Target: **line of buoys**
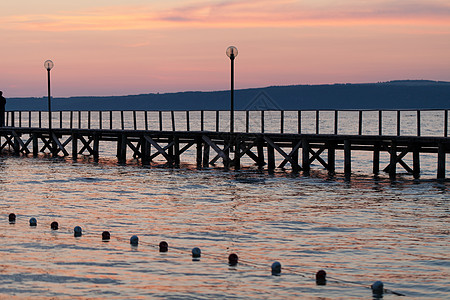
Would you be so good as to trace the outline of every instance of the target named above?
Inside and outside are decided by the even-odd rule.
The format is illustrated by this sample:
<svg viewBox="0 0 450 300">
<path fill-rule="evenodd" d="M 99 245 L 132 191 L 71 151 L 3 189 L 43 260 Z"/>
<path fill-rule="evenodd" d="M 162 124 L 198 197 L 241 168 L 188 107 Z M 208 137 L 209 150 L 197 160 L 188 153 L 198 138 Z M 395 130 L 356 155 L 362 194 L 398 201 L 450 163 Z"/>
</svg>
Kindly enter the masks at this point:
<svg viewBox="0 0 450 300">
<path fill-rule="evenodd" d="M 383 294 L 393 294 L 399 296 L 406 296 L 403 294 L 387 289 L 385 289 L 382 281 L 375 281 L 370 287 L 374 298 L 378 299 L 383 297 Z M 326 285 L 327 281 L 327 274 L 325 270 L 320 270 L 315 274 L 316 284 L 319 285 Z M 281 262 L 275 261 L 271 266 L 271 274 L 278 277 L 281 273 Z M 231 266 L 236 266 L 239 259 L 237 253 L 231 253 L 228 257 L 228 264 Z M 191 250 L 193 260 L 196 261 L 200 260 L 201 254 L 201 248 L 195 247 Z M 165 241 L 161 241 L 158 246 L 159 248 L 159 252 L 168 252 L 168 243 Z M 130 244 L 137 247 L 139 243 L 139 239 L 137 235 L 133 235 L 130 239 Z M 111 236 L 109 231 L 102 231 L 102 241 L 110 241 Z M 82 228 L 79 226 L 74 226 L 74 236 L 78 237 L 82 236 Z M 361 283 L 355 282 L 337 279 L 338 278 L 329 277 L 339 282 L 365 286 Z M 16 215 L 14 213 L 10 213 L 8 217 L 10 223 L 15 223 L 16 219 Z M 37 220 L 33 216 L 29 221 L 30 226 L 37 227 Z M 52 230 L 58 230 L 58 222 L 54 221 L 50 226 Z M 251 265 L 251 263 L 247 262 L 245 263 Z M 305 277 L 303 274 L 299 274 Z"/>
</svg>

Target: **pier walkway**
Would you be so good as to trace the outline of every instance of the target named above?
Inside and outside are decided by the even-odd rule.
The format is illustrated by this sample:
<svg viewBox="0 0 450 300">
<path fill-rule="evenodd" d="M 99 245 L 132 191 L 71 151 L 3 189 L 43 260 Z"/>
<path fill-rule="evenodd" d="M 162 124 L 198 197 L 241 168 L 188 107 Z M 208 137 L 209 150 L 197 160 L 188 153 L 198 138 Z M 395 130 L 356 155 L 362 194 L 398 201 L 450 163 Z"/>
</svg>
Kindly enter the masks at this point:
<svg viewBox="0 0 450 300">
<path fill-rule="evenodd" d="M 144 165 L 149 165 L 156 157 L 163 158 L 167 166 L 178 167 L 183 161 L 183 156 L 189 149 L 195 152 L 195 163 L 198 168 L 206 168 L 219 165 L 224 168 L 238 170 L 242 167 L 249 167 L 242 164 L 244 158 L 258 168 L 272 171 L 278 168 L 288 169 L 308 175 L 313 162 L 319 163 L 328 173 L 334 174 L 338 171 L 350 178 L 352 171 L 352 151 L 367 151 L 371 153 L 372 173 L 387 172 L 391 178 L 395 178 L 400 168 L 418 179 L 421 173 L 420 156 L 424 153 L 437 153 L 436 174 L 437 179 L 444 179 L 446 174 L 446 156 L 450 151 L 450 139 L 448 135 L 448 110 L 439 110 L 437 114 L 443 118 L 438 122 L 442 127 L 439 131 L 442 136 L 422 136 L 423 124 L 422 111 L 408 111 L 409 116 L 413 112 L 416 118 L 413 126 L 415 134 L 403 135 L 400 118 L 405 111 L 390 111 L 396 118 L 396 134 L 383 134 L 383 117 L 386 111 L 371 111 L 378 117 L 374 124 L 379 123 L 374 134 L 365 134 L 363 130 L 365 111 L 351 111 L 355 116 L 349 124 L 357 131 L 353 134 L 340 134 L 339 115 L 347 111 L 311 111 L 314 117 L 315 133 L 303 132 L 305 124 L 304 111 L 289 112 L 289 116 L 296 115 L 295 119 L 285 119 L 286 112 L 281 111 L 277 112 L 278 133 L 265 127 L 267 112 L 254 112 L 258 117 L 258 133 L 251 129 L 251 122 L 254 118 L 249 111 L 241 111 L 242 123 L 240 132 L 229 132 L 220 129 L 221 116 L 227 112 L 135 112 L 76 112 L 70 111 L 52 112 L 52 127 L 45 122 L 45 112 L 7 112 L 7 126 L 0 129 L 0 151 L 8 150 L 17 155 L 31 155 L 36 156 L 40 153 L 47 153 L 54 156 L 71 156 L 74 161 L 81 155 L 92 156 L 94 161 L 98 162 L 103 142 L 113 142 L 118 163 L 127 163 L 127 152 Z M 331 133 L 321 133 L 321 118 L 325 113 L 331 124 Z M 175 124 L 178 119 L 175 114 L 183 114 L 183 130 L 177 130 Z M 380 165 L 380 153 L 387 153 L 389 160 L 387 165 Z M 343 164 L 336 165 L 336 151 L 343 151 Z M 149 126 L 149 118 L 152 114 L 158 117 L 150 123 L 159 128 L 155 130 Z M 407 154 L 412 155 L 412 165 L 408 165 L 404 159 Z M 208 114 L 217 117 L 208 123 L 204 116 Z M 285 123 L 295 128 L 294 132 L 287 132 Z M 163 115 L 168 116 L 171 125 L 164 124 Z M 214 128 L 206 130 L 208 124 Z M 172 126 L 171 130 L 166 130 L 166 126 Z M 410 121 L 407 129 L 412 130 Z M 195 127 L 201 130 L 190 130 Z M 127 114 L 133 117 L 126 118 Z M 330 115 L 335 117 L 330 120 Z"/>
</svg>

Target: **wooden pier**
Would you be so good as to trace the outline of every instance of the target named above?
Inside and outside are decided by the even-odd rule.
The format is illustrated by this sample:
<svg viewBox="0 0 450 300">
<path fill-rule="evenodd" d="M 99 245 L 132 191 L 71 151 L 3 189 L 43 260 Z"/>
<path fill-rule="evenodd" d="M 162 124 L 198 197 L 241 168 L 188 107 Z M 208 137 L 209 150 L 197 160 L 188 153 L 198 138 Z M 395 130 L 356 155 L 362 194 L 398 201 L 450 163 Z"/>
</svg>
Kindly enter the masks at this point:
<svg viewBox="0 0 450 300">
<path fill-rule="evenodd" d="M 39 127 L 32 127 L 31 111 L 23 114 L 30 116 L 26 122 L 17 118 L 21 113 L 17 112 L 10 114 L 8 126 L 0 129 L 0 151 L 8 150 L 17 155 L 36 156 L 40 153 L 47 153 L 53 156 L 66 156 L 76 160 L 82 155 L 92 156 L 94 161 L 99 161 L 101 148 L 104 142 L 113 142 L 116 146 L 116 155 L 118 163 L 127 163 L 127 152 L 144 165 L 149 165 L 157 158 L 162 158 L 167 166 L 178 167 L 183 161 L 184 154 L 189 150 L 194 151 L 196 168 L 207 168 L 218 165 L 226 169 L 238 170 L 242 167 L 249 167 L 242 164 L 242 160 L 249 161 L 258 168 L 273 171 L 278 168 L 288 169 L 308 175 L 314 162 L 318 163 L 330 174 L 343 173 L 350 178 L 352 170 L 352 151 L 369 151 L 372 155 L 372 172 L 377 175 L 380 171 L 388 173 L 391 178 L 395 178 L 400 168 L 415 178 L 420 178 L 420 153 L 437 153 L 436 174 L 437 179 L 444 179 L 446 174 L 446 156 L 450 151 L 450 139 L 448 135 L 448 111 L 445 109 L 443 136 L 420 136 L 421 123 L 417 122 L 418 134 L 414 136 L 394 135 L 362 135 L 362 113 L 359 113 L 358 134 L 320 134 L 318 124 L 315 133 L 285 133 L 282 126 L 278 133 L 264 132 L 264 124 L 261 132 L 249 132 L 249 120 L 247 112 L 245 131 L 232 133 L 218 130 L 209 131 L 205 130 L 195 131 L 190 130 L 189 112 L 187 114 L 187 130 L 175 130 L 174 119 L 172 117 L 172 130 L 163 130 L 162 118 L 159 119 L 160 130 L 149 130 L 147 124 L 147 114 L 145 114 L 146 128 L 142 129 L 136 128 L 136 113 L 134 113 L 134 128 L 125 130 L 122 111 L 122 128 L 112 129 L 112 113 L 106 122 L 111 124 L 111 128 L 104 129 L 101 125 L 93 129 L 89 118 L 89 128 L 74 128 L 73 116 L 76 112 L 63 112 L 71 116 L 69 128 L 63 128 L 63 113 L 59 111 L 61 128 L 41 128 L 41 115 L 39 111 Z M 380 155 L 383 151 L 390 157 L 388 165 L 380 165 Z M 336 151 L 343 151 L 343 165 L 336 166 Z M 407 154 L 412 154 L 412 165 L 408 165 L 404 159 Z M 200 127 L 204 129 L 203 112 Z M 100 113 L 100 125 L 105 122 Z M 315 122 L 319 124 L 319 111 Z M 399 125 L 396 132 L 401 133 Z M 338 124 L 335 120 L 335 132 Z M 299 124 L 298 131 L 303 130 Z M 261 123 L 265 124 L 263 116 Z M 285 122 L 282 117 L 279 122 Z M 79 117 L 78 124 L 82 124 Z M 21 126 L 10 126 L 17 124 Z"/>
</svg>

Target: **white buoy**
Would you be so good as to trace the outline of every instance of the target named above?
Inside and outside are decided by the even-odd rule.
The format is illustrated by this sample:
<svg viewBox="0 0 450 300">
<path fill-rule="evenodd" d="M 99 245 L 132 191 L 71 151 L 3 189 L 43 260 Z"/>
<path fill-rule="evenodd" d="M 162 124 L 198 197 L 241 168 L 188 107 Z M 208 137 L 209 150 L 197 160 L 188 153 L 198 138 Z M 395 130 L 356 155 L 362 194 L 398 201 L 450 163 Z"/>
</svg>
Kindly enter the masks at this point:
<svg viewBox="0 0 450 300">
<path fill-rule="evenodd" d="M 201 252 L 200 248 L 196 247 L 195 246 L 192 250 L 192 256 L 193 258 L 197 258 L 201 257 Z"/>
<path fill-rule="evenodd" d="M 371 287 L 373 294 L 379 295 L 383 294 L 384 290 L 384 285 L 382 281 L 375 281 L 371 286 Z"/>
<path fill-rule="evenodd" d="M 137 246 L 139 242 L 139 239 L 137 235 L 133 235 L 130 239 L 130 244 L 134 246 Z"/>
<path fill-rule="evenodd" d="M 74 229 L 74 235 L 75 237 L 79 237 L 82 236 L 82 228 L 79 226 L 75 226 Z"/>
<path fill-rule="evenodd" d="M 279 275 L 281 272 L 281 263 L 277 261 L 275 261 L 272 265 L 271 267 L 272 271 L 272 275 Z"/>
<path fill-rule="evenodd" d="M 30 218 L 29 222 L 30 226 L 37 226 L 37 222 L 36 218 L 32 217 L 33 218 Z"/>
</svg>

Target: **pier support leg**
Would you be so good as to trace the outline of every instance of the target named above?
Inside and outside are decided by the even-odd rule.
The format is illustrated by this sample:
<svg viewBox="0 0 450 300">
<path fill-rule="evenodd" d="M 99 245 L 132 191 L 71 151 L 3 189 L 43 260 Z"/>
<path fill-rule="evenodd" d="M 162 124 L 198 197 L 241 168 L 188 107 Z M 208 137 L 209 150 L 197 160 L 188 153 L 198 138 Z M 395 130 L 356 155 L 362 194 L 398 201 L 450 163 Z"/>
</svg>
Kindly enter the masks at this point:
<svg viewBox="0 0 450 300">
<path fill-rule="evenodd" d="M 76 133 L 72 133 L 72 160 L 75 161 L 77 160 L 78 156 L 78 137 Z"/>
<path fill-rule="evenodd" d="M 142 152 L 141 162 L 143 166 L 149 165 L 150 161 L 149 159 L 150 155 L 150 143 L 142 136 L 140 139 L 141 142 Z"/>
<path fill-rule="evenodd" d="M 438 143 L 438 157 L 437 174 L 437 178 L 440 179 L 445 179 L 445 161 L 446 155 L 443 143 Z"/>
<path fill-rule="evenodd" d="M 99 160 L 99 137 L 96 133 L 94 136 L 93 145 L 93 152 L 94 162 L 96 162 L 96 164 Z"/>
<path fill-rule="evenodd" d="M 174 147 L 173 145 L 174 151 L 174 166 L 175 168 L 179 168 L 180 166 L 180 148 L 179 139 L 178 137 L 174 137 Z"/>
<path fill-rule="evenodd" d="M 39 148 L 38 142 L 38 138 L 37 134 L 32 134 L 33 151 L 33 156 L 36 157 L 38 156 Z"/>
<path fill-rule="evenodd" d="M 275 168 L 275 154 L 274 147 L 270 146 L 272 145 L 267 144 L 267 148 L 268 162 L 268 168 L 269 172 L 273 172 Z"/>
<path fill-rule="evenodd" d="M 299 161 L 299 150 L 297 149 L 295 149 L 299 141 L 296 141 L 292 142 L 292 148 L 294 152 L 293 152 L 291 157 L 295 164 L 291 166 L 294 173 L 298 173 L 300 171 L 301 167 L 298 165 Z"/>
<path fill-rule="evenodd" d="M 122 134 L 118 136 L 117 153 L 117 157 L 119 165 L 120 164 L 125 164 L 126 162 L 126 147 L 127 145 L 126 138 L 125 134 Z"/>
<path fill-rule="evenodd" d="M 264 156 L 264 144 L 263 139 L 258 139 L 257 144 L 258 162 L 257 164 L 259 169 L 262 169 L 265 163 Z"/>
<path fill-rule="evenodd" d="M 209 159 L 210 151 L 210 147 L 209 145 L 205 143 L 203 151 L 203 168 L 208 168 L 209 166 Z"/>
<path fill-rule="evenodd" d="M 237 137 L 234 142 L 235 146 L 234 157 L 234 169 L 236 170 L 240 170 L 240 162 L 241 142 L 239 138 Z"/>
<path fill-rule="evenodd" d="M 349 180 L 351 176 L 351 144 L 350 140 L 344 140 L 344 174 L 346 179 Z"/>
<path fill-rule="evenodd" d="M 397 156 L 397 146 L 395 141 L 392 141 L 390 152 L 390 163 L 388 173 L 389 171 L 389 176 L 391 180 L 395 180 L 396 176 L 396 172 Z"/>
<path fill-rule="evenodd" d="M 202 142 L 201 138 L 198 138 L 196 142 L 196 160 L 197 168 L 200 169 L 201 169 L 202 165 Z"/>
<path fill-rule="evenodd" d="M 223 164 L 225 169 L 228 170 L 230 166 L 230 149 L 232 145 L 233 145 L 231 140 L 224 140 L 224 149 L 223 151 L 226 157 L 227 158 L 223 158 Z M 227 144 L 228 141 L 228 146 Z"/>
<path fill-rule="evenodd" d="M 332 176 L 335 174 L 335 148 L 336 150 L 335 143 L 333 142 L 329 142 L 328 145 L 328 174 Z"/>
<path fill-rule="evenodd" d="M 373 174 L 377 175 L 379 174 L 380 158 L 380 147 L 381 149 L 380 143 L 376 142 L 374 145 L 373 156 Z"/>
<path fill-rule="evenodd" d="M 420 177 L 420 146 L 415 145 L 413 149 L 413 176 L 416 180 L 417 179 Z"/>
<path fill-rule="evenodd" d="M 310 168 L 309 151 L 310 153 L 309 142 L 306 140 L 308 139 L 302 139 L 302 161 L 303 173 L 305 176 L 309 176 L 310 172 Z"/>
</svg>

